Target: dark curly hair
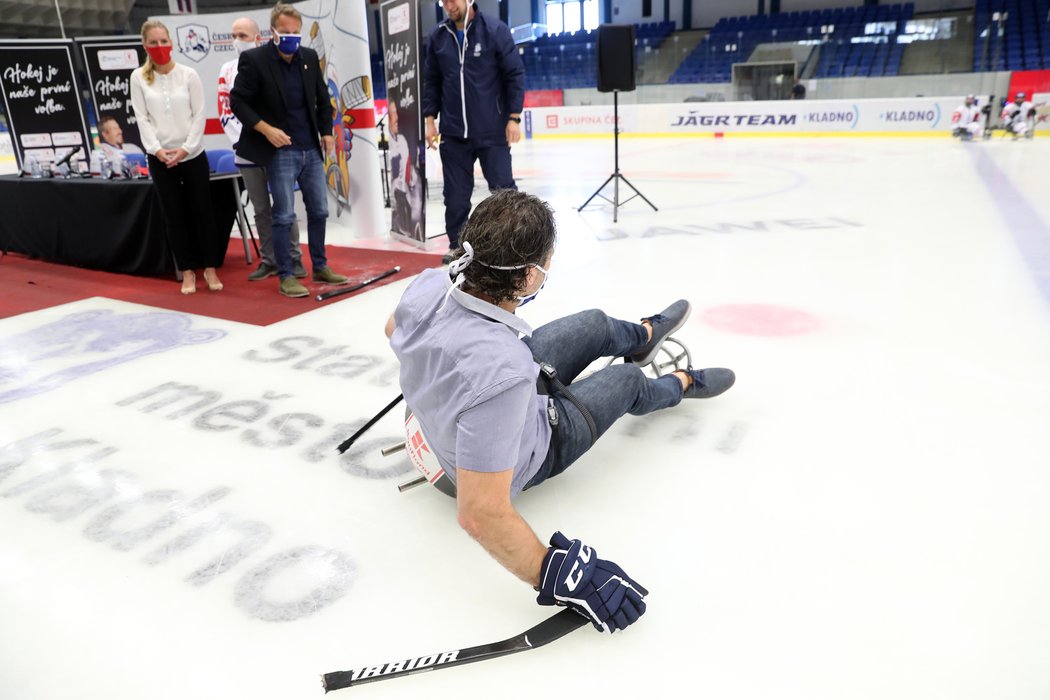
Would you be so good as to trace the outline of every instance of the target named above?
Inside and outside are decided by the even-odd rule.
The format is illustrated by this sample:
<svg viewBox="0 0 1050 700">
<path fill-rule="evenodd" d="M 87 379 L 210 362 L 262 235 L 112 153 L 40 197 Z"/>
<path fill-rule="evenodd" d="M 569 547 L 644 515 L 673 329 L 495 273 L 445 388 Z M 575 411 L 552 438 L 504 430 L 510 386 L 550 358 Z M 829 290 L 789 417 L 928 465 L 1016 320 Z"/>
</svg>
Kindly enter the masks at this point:
<svg viewBox="0 0 1050 700">
<path fill-rule="evenodd" d="M 469 242 L 473 249 L 475 261 L 464 270 L 466 290 L 491 299 L 496 305 L 517 298 L 525 286 L 529 267 L 507 270 L 494 269 L 488 266 L 543 265 L 554 249 L 557 234 L 552 209 L 548 204 L 536 197 L 519 191 L 506 189 L 498 191 L 480 203 L 475 209 L 461 235 L 461 243 Z M 458 259 L 464 252 L 462 245 L 453 252 L 453 258 Z"/>
</svg>

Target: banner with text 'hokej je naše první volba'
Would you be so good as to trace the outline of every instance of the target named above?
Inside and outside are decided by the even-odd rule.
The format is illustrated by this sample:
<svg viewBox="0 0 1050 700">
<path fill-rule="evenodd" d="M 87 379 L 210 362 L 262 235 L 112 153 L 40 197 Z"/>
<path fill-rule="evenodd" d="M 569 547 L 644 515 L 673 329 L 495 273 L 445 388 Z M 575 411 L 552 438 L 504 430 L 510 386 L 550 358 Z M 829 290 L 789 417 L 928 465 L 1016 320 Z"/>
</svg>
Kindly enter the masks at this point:
<svg viewBox="0 0 1050 700">
<path fill-rule="evenodd" d="M 389 183 L 391 199 L 391 234 L 417 245 L 425 244 L 425 182 L 423 121 L 421 111 L 422 99 L 419 8 L 419 0 L 388 0 L 381 5 L 380 13 L 388 105 L 387 125 L 389 133 Z"/>
<path fill-rule="evenodd" d="M 69 156 L 87 159 L 90 143 L 85 116 L 77 84 L 73 60 L 73 42 L 69 40 L 2 40 L 0 44 L 0 88 L 14 152 L 19 167 L 24 168 L 25 158 L 32 156 L 43 162 L 54 162 Z"/>
<path fill-rule="evenodd" d="M 84 66 L 95 113 L 96 125 L 105 117 L 114 117 L 121 128 L 125 144 L 133 144 L 142 150 L 141 138 L 130 98 L 130 76 L 145 60 L 145 50 L 138 36 L 79 38 L 75 40 Z"/>
</svg>

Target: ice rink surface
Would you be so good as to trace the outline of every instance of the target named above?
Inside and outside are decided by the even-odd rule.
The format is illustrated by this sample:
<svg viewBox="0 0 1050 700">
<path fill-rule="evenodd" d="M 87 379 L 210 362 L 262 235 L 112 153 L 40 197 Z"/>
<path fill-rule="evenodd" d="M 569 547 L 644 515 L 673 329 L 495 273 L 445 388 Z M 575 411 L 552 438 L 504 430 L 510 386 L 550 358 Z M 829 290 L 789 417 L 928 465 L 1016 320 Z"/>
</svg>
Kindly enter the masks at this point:
<svg viewBox="0 0 1050 700">
<path fill-rule="evenodd" d="M 533 325 L 591 306 L 633 320 L 686 296 L 695 310 L 681 332 L 697 366 L 731 366 L 739 377 L 730 393 L 642 418 L 625 417 L 569 472 L 520 497 L 516 505 L 544 541 L 555 529 L 584 540 L 651 589 L 648 614 L 624 633 L 605 637 L 587 627 L 541 649 L 478 664 L 338 691 L 333 698 L 708 698 L 720 700 L 1046 699 L 1050 694 L 1050 244 L 1050 140 L 962 144 L 946 139 L 829 140 L 823 139 L 621 140 L 621 170 L 660 210 L 631 200 L 614 223 L 607 203 L 575 210 L 612 171 L 612 140 L 526 142 L 513 150 L 520 187 L 552 202 L 561 232 L 550 284 L 521 314 Z M 94 298 L 0 321 L 0 698 L 7 700 L 237 699 L 298 700 L 322 697 L 319 675 L 508 638 L 554 614 L 458 529 L 453 501 L 427 486 L 399 495 L 396 485 L 412 476 L 406 458 L 378 454 L 401 435 L 397 409 L 340 459 L 333 447 L 398 394 L 397 366 L 381 330 L 408 279 L 264 328 Z M 335 224 L 330 243 L 382 245 Z M 440 193 L 430 198 L 430 230 L 442 231 Z"/>
</svg>

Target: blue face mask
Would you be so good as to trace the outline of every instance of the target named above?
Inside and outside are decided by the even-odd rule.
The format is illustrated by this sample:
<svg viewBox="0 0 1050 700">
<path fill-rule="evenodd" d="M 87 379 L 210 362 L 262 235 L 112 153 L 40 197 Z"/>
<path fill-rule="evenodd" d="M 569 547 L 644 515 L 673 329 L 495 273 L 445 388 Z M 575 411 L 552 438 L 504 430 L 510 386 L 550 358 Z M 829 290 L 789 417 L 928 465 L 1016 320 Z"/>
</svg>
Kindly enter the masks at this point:
<svg viewBox="0 0 1050 700">
<path fill-rule="evenodd" d="M 301 34 L 280 34 L 274 28 L 273 33 L 274 41 L 279 51 L 287 55 L 295 54 L 298 50 L 302 39 Z"/>
</svg>

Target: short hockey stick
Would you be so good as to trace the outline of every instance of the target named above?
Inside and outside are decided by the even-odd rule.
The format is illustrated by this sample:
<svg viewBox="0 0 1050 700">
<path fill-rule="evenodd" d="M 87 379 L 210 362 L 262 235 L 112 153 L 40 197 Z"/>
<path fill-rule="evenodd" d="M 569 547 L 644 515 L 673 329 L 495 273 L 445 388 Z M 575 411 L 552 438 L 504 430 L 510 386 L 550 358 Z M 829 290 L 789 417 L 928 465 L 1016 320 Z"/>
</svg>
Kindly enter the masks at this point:
<svg viewBox="0 0 1050 700">
<path fill-rule="evenodd" d="M 357 439 L 391 410 L 403 399 L 403 393 L 399 395 L 371 419 L 367 422 L 350 437 L 337 446 L 337 450 L 340 454 L 344 454 Z"/>
<path fill-rule="evenodd" d="M 548 644 L 589 623 L 589 619 L 571 609 L 565 609 L 519 635 L 502 641 L 415 658 L 403 659 L 358 669 L 324 674 L 322 683 L 326 693 L 332 691 L 352 686 L 485 660 L 532 649 Z"/>
<path fill-rule="evenodd" d="M 317 301 L 323 301 L 338 296 L 351 293 L 379 281 L 400 271 L 400 266 L 395 267 L 383 273 L 352 286 L 323 293 L 316 296 Z"/>
</svg>

